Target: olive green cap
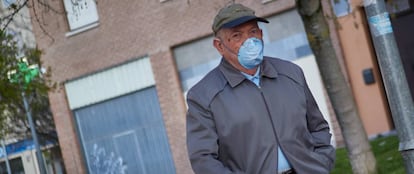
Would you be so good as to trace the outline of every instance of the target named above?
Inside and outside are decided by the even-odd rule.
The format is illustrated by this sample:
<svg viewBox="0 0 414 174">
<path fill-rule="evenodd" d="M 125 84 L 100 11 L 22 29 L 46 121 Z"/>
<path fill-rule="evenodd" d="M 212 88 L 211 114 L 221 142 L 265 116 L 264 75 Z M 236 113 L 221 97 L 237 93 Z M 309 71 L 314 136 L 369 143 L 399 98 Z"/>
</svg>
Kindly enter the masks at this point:
<svg viewBox="0 0 414 174">
<path fill-rule="evenodd" d="M 221 9 L 215 17 L 213 22 L 212 29 L 215 33 L 220 29 L 223 28 L 231 28 L 252 20 L 256 20 L 262 22 L 269 23 L 269 21 L 263 18 L 262 18 L 255 16 L 255 12 L 251 9 L 242 5 L 243 4 L 232 4 L 230 5 L 225 7 Z"/>
</svg>

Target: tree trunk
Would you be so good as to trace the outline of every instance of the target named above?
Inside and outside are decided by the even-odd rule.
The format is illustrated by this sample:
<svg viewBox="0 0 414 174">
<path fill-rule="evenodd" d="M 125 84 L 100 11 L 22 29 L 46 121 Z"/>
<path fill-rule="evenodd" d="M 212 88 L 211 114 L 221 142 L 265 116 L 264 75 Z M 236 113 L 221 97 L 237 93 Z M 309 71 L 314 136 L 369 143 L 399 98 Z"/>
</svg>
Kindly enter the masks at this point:
<svg viewBox="0 0 414 174">
<path fill-rule="evenodd" d="M 325 86 L 339 123 L 344 139 L 350 160 L 353 172 L 357 174 L 370 174 L 377 173 L 376 166 L 376 161 L 371 149 L 368 139 L 358 113 L 353 95 L 350 88 L 347 83 L 343 74 L 335 53 L 330 37 L 328 25 L 323 14 L 322 6 L 320 0 L 297 0 L 297 6 L 300 14 L 303 21 L 309 42 L 316 59 Z"/>
</svg>

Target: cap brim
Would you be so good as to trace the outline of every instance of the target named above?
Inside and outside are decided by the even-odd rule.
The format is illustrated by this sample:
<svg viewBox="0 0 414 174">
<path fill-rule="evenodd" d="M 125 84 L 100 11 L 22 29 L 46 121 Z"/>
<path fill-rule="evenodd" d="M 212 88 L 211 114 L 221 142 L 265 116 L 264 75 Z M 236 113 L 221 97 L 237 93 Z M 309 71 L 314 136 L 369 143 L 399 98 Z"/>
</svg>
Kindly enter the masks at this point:
<svg viewBox="0 0 414 174">
<path fill-rule="evenodd" d="M 239 18 L 224 24 L 223 24 L 221 28 L 230 28 L 235 27 L 239 25 L 247 22 L 253 20 L 255 20 L 266 23 L 269 23 L 269 21 L 263 18 L 258 17 L 254 16 L 244 16 Z"/>
</svg>

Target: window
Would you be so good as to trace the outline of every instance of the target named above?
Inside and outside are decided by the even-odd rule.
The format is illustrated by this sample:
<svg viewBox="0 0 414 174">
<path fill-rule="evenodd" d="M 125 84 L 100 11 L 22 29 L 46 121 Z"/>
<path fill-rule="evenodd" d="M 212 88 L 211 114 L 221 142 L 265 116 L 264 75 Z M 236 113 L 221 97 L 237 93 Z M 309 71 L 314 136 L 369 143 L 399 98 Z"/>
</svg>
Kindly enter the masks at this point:
<svg viewBox="0 0 414 174">
<path fill-rule="evenodd" d="M 269 18 L 271 24 L 264 24 L 259 22 L 259 26 L 263 31 L 263 38 L 265 46 L 264 51 L 264 55 L 274 57 L 278 57 L 292 61 L 298 59 L 307 55 L 312 54 L 309 45 L 307 41 L 306 34 L 303 27 L 297 27 L 302 25 L 300 17 L 296 11 L 288 11 L 290 12 L 283 13 L 275 17 Z M 211 36 L 193 42 L 175 47 L 173 51 L 180 77 L 184 95 L 185 95 L 190 88 L 203 78 L 206 74 L 220 63 L 221 56 L 212 44 L 213 36 Z"/>
<path fill-rule="evenodd" d="M 12 173 L 17 174 L 23 174 L 25 173 L 22 161 L 23 160 L 19 157 L 13 159 L 9 159 L 10 168 Z M 5 162 L 1 162 L 0 165 L 0 174 L 6 174 L 8 173 L 7 169 L 6 164 Z"/>
<path fill-rule="evenodd" d="M 70 30 L 72 31 L 87 28 L 94 24 L 98 23 L 98 17 L 96 4 L 94 0 L 64 0 L 64 4 L 66 11 Z"/>
<path fill-rule="evenodd" d="M 344 16 L 350 13 L 351 11 L 350 3 L 349 0 L 331 0 L 331 3 L 336 16 L 339 17 Z"/>
<path fill-rule="evenodd" d="M 175 174 L 175 169 L 164 125 L 155 87 L 151 87 L 133 93 L 103 102 L 78 109 L 74 111 L 80 136 L 88 167 L 90 173 L 94 173 L 98 174 L 105 173 L 136 173 L 147 174 L 151 173 L 158 174 Z"/>
<path fill-rule="evenodd" d="M 182 87 L 185 94 L 193 85 L 194 85 L 200 80 L 211 70 L 219 64 L 221 56 L 213 46 L 212 43 L 213 37 L 211 36 L 197 41 L 174 48 L 174 56 L 176 59 L 177 67 L 180 75 Z"/>
</svg>

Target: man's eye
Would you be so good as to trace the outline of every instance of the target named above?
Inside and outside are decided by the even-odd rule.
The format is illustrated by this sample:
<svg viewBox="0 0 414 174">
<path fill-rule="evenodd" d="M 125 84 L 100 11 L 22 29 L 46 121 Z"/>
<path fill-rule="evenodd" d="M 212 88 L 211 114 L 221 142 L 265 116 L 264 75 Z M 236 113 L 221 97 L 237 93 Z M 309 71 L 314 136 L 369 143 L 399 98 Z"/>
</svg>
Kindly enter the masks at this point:
<svg viewBox="0 0 414 174">
<path fill-rule="evenodd" d="M 232 35 L 232 39 L 237 39 L 241 37 L 241 34 L 240 33 L 236 33 Z"/>
<path fill-rule="evenodd" d="M 252 29 L 250 32 L 253 34 L 257 34 L 259 31 L 259 29 Z"/>
</svg>

